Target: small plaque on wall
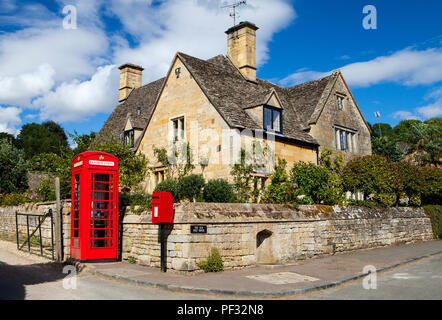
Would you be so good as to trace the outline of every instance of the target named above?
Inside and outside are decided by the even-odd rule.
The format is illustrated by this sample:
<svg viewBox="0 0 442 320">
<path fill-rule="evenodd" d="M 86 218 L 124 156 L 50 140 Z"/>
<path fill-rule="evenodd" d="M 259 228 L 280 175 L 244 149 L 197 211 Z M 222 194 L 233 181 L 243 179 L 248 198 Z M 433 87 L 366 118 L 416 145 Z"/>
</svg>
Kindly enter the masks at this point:
<svg viewBox="0 0 442 320">
<path fill-rule="evenodd" d="M 191 225 L 190 228 L 190 232 L 193 233 L 200 233 L 204 234 L 207 233 L 207 225 Z"/>
</svg>

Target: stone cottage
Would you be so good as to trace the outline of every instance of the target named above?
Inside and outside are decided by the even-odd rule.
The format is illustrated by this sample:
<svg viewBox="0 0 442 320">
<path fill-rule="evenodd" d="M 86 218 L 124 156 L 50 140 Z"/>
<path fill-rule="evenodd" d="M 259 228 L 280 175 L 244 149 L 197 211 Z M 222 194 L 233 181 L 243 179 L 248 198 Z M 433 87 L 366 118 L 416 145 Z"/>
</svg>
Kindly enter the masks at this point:
<svg viewBox="0 0 442 320">
<path fill-rule="evenodd" d="M 335 153 L 342 153 L 345 160 L 358 156 L 371 154 L 370 129 L 340 71 L 335 71 L 330 75 L 321 79 L 286 88 L 256 77 L 256 32 L 259 28 L 250 22 L 242 22 L 226 31 L 228 48 L 226 56 L 220 55 L 207 60 L 202 60 L 179 52 L 173 57 L 168 74 L 163 78 L 142 86 L 143 67 L 127 63 L 120 67 L 119 103 L 98 134 L 97 139 L 104 140 L 111 136 L 120 139 L 134 151 L 144 153 L 149 160 L 153 174 L 149 175 L 145 184 L 146 191 L 151 192 L 168 174 L 168 168 L 156 156 L 154 149 L 162 148 L 176 155 L 183 145 L 191 152 L 194 168 L 193 173 L 202 173 L 206 180 L 218 178 L 231 178 L 231 164 L 238 159 L 241 148 L 254 152 L 259 148 L 263 158 L 273 160 L 269 162 L 263 161 L 255 167 L 255 176 L 259 177 L 260 185 L 264 185 L 272 172 L 275 158 L 284 158 L 290 167 L 296 160 L 317 163 L 321 150 L 327 147 L 333 149 Z"/>
</svg>

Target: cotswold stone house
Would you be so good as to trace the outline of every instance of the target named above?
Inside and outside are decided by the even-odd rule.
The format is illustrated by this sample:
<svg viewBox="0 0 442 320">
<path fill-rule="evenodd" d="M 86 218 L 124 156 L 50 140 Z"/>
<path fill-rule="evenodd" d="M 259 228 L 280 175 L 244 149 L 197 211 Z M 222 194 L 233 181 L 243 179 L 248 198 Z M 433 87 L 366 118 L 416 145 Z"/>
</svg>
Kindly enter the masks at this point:
<svg viewBox="0 0 442 320">
<path fill-rule="evenodd" d="M 319 154 L 324 147 L 332 148 L 335 153 L 342 153 L 346 161 L 355 156 L 371 154 L 370 130 L 352 94 L 339 70 L 324 78 L 287 88 L 256 77 L 256 26 L 249 22 L 242 22 L 226 31 L 228 43 L 227 56 L 219 55 L 205 61 L 179 52 L 174 55 L 168 74 L 163 78 L 142 86 L 142 67 L 128 63 L 120 66 L 120 94 L 119 103 L 99 133 L 97 139 L 105 139 L 110 136 L 119 138 L 134 151 L 145 153 L 148 158 L 153 172 L 145 183 L 145 191 L 150 191 L 167 176 L 167 166 L 159 162 L 154 153 L 154 148 L 163 148 L 172 153 L 183 143 L 189 146 L 195 166 L 193 173 L 202 173 L 206 180 L 217 178 L 229 178 L 231 174 L 231 163 L 223 160 L 238 158 L 238 149 L 256 150 L 257 140 L 262 150 L 272 150 L 273 159 L 280 158 L 286 159 L 289 167 L 296 161 L 303 161 L 317 163 Z M 255 167 L 255 173 L 263 186 L 273 170 L 273 165 L 265 163 Z"/>
</svg>

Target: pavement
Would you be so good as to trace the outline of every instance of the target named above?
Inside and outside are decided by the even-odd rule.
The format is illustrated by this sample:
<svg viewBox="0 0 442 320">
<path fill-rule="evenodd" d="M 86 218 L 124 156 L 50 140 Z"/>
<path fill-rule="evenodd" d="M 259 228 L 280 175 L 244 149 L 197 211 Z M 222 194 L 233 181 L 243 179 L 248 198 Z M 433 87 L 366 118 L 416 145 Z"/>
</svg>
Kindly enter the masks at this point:
<svg viewBox="0 0 442 320">
<path fill-rule="evenodd" d="M 92 262 L 82 263 L 78 265 L 82 270 L 102 277 L 119 280 L 128 283 L 176 291 L 182 291 L 190 293 L 225 295 L 235 298 L 262 298 L 291 296 L 339 286 L 345 283 L 366 277 L 374 267 L 377 273 L 393 269 L 418 260 L 442 254 L 442 241 L 430 241 L 404 245 L 398 245 L 337 254 L 329 256 L 304 260 L 282 265 L 260 265 L 239 270 L 231 270 L 215 273 L 181 274 L 170 270 L 164 273 L 157 268 L 143 266 L 126 262 L 110 262 L 102 263 Z"/>
</svg>

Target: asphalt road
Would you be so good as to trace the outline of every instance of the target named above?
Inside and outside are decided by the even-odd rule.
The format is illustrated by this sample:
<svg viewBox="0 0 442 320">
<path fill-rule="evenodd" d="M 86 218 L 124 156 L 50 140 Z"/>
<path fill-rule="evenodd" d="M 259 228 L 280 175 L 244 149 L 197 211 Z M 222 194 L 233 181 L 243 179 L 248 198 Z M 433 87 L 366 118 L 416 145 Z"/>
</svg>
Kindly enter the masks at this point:
<svg viewBox="0 0 442 320">
<path fill-rule="evenodd" d="M 376 275 L 376 289 L 363 289 L 363 278 L 351 282 L 342 286 L 313 293 L 300 296 L 297 299 L 309 299 L 346 300 L 350 299 L 357 300 L 430 300 L 442 300 L 442 254 L 432 257 L 423 259 L 391 270 L 387 272 L 382 272 Z M 366 281 L 370 288 L 371 283 Z"/>
<path fill-rule="evenodd" d="M 64 288 L 63 283 L 73 285 L 66 278 L 67 274 L 63 273 L 62 266 L 26 256 L 0 248 L 0 299 L 33 300 L 51 299 L 58 300 L 87 300 L 91 299 L 104 300 L 125 299 L 140 300 L 153 300 L 160 299 L 164 300 L 225 299 L 230 299 L 234 297 L 222 297 L 166 291 L 166 290 L 133 285 L 122 282 L 102 278 L 86 273 L 82 273 L 78 276 L 75 289 Z M 442 254 L 399 267 L 387 272 L 383 272 L 376 275 L 376 289 L 365 290 L 362 285 L 364 279 L 356 280 L 340 287 L 298 296 L 285 297 L 289 299 L 362 299 L 370 300 L 395 299 L 442 299 Z"/>
<path fill-rule="evenodd" d="M 80 273 L 77 279 L 76 288 L 65 289 L 63 286 L 63 280 L 69 275 L 63 272 L 62 267 L 53 263 L 41 262 L 37 262 L 33 259 L 12 253 L 0 248 L 0 299 L 27 300 L 87 300 L 91 299 L 100 300 L 114 300 L 118 299 L 143 300 L 158 300 L 205 299 L 209 298 L 202 295 L 167 291 L 162 289 L 151 288 L 122 283 L 118 281 L 105 279 L 86 273 Z M 68 278 L 65 281 L 66 288 L 73 285 L 72 278 Z M 215 297 L 208 297 L 211 299 L 217 298 Z"/>
</svg>

